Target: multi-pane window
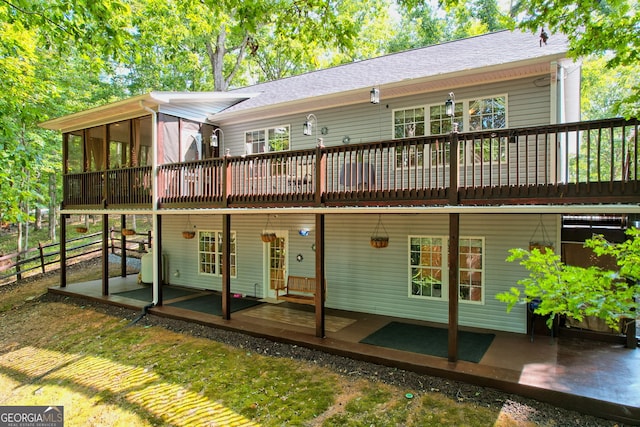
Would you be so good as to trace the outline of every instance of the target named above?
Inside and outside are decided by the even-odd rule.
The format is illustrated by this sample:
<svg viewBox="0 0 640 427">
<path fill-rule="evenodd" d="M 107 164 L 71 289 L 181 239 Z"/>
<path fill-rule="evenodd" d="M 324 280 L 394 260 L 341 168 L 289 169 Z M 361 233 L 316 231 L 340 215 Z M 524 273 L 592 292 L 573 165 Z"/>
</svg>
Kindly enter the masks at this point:
<svg viewBox="0 0 640 427">
<path fill-rule="evenodd" d="M 447 253 L 446 243 L 446 239 L 442 237 L 410 237 L 410 295 L 424 297 L 433 298 L 446 299 L 446 292 L 444 292 L 447 276 L 445 270 L 443 255 Z"/>
<path fill-rule="evenodd" d="M 245 132 L 245 141 L 247 154 L 252 154 L 276 151 L 284 151 L 290 149 L 290 129 L 289 125 L 285 125 L 272 128 L 249 131 Z"/>
<path fill-rule="evenodd" d="M 437 135 L 450 133 L 452 129 L 452 123 L 454 122 L 458 124 L 458 131 L 462 132 L 464 128 L 463 117 L 463 111 L 464 109 L 463 102 L 455 102 L 454 116 L 452 117 L 446 114 L 446 108 L 444 104 L 433 105 L 429 107 L 430 117 L 429 116 L 430 132 L 431 135 Z"/>
<path fill-rule="evenodd" d="M 446 300 L 448 295 L 448 278 L 449 272 L 447 260 L 448 248 L 448 241 L 447 237 L 415 236 L 409 236 L 409 252 L 410 296 Z M 459 242 L 459 300 L 478 303 L 482 303 L 484 299 L 484 238 L 461 238 Z"/>
<path fill-rule="evenodd" d="M 476 99 L 468 101 L 469 105 L 468 109 L 469 113 L 469 130 L 474 131 L 496 129 L 506 128 L 506 96 L 499 97 Z"/>
<path fill-rule="evenodd" d="M 222 231 L 198 231 L 198 238 L 199 245 L 198 249 L 199 273 L 220 276 L 222 272 L 223 244 Z M 230 273 L 232 277 L 236 277 L 236 233 L 231 231 L 230 254 Z"/>
<path fill-rule="evenodd" d="M 483 299 L 483 280 L 484 276 L 483 271 L 483 252 L 484 242 L 482 238 L 461 238 L 459 244 L 459 300 L 466 301 L 481 302 Z"/>
<path fill-rule="evenodd" d="M 425 107 L 418 107 L 416 108 L 411 108 L 400 110 L 396 110 L 393 112 L 394 122 L 394 139 L 421 136 L 425 135 Z"/>
</svg>

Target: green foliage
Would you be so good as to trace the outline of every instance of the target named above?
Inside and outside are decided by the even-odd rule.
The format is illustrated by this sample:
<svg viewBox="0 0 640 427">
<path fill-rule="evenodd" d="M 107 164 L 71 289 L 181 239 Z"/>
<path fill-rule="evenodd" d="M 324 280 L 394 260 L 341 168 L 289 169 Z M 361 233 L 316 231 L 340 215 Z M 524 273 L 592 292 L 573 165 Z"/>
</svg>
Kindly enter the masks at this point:
<svg viewBox="0 0 640 427">
<path fill-rule="evenodd" d="M 581 321 L 588 315 L 605 320 L 612 329 L 619 330 L 621 318 L 635 319 L 640 308 L 640 302 L 635 300 L 640 294 L 640 233 L 636 228 L 627 232 L 631 238 L 623 243 L 613 245 L 598 237 L 588 240 L 584 246 L 592 248 L 597 255 L 610 255 L 615 257 L 620 270 L 616 272 L 604 270 L 594 266 L 586 268 L 566 265 L 560 261 L 560 256 L 555 254 L 550 248 L 542 251 L 536 248 L 529 250 L 519 248 L 511 249 L 506 261 L 513 262 L 517 261 L 529 271 L 529 276 L 516 282 L 524 288 L 513 287 L 508 291 L 496 295 L 497 299 L 507 304 L 508 313 L 517 303 L 529 303 L 535 299 L 541 300 L 534 313 L 550 317 L 547 323 L 550 328 L 556 316 L 566 316 Z"/>
<path fill-rule="evenodd" d="M 607 56 L 599 57 L 591 56 L 583 61 L 582 70 L 581 103 L 582 120 L 595 120 L 621 116 L 636 117 L 640 115 L 640 100 L 638 96 L 640 92 L 640 70 L 637 64 L 626 66 L 607 67 Z"/>
<path fill-rule="evenodd" d="M 388 50 L 392 52 L 425 46 L 443 42 L 482 34 L 507 28 L 508 17 L 500 11 L 496 0 L 473 0 L 462 2 L 452 1 L 433 3 L 411 0 L 398 0 L 402 17 L 401 29 L 388 45 Z"/>
<path fill-rule="evenodd" d="M 620 66 L 633 67 L 637 72 L 640 59 L 640 8 L 637 0 L 612 0 L 605 2 L 594 0 L 577 3 L 571 0 L 563 0 L 551 2 L 547 0 L 521 0 L 515 4 L 512 13 L 520 27 L 536 32 L 544 28 L 552 33 L 562 33 L 568 36 L 570 44 L 570 53 L 577 58 L 593 55 L 603 56 L 608 54 L 607 66 L 613 69 Z M 640 94 L 640 85 L 636 83 L 632 90 L 632 94 L 625 97 L 623 110 L 627 116 L 638 116 L 638 98 Z"/>
</svg>

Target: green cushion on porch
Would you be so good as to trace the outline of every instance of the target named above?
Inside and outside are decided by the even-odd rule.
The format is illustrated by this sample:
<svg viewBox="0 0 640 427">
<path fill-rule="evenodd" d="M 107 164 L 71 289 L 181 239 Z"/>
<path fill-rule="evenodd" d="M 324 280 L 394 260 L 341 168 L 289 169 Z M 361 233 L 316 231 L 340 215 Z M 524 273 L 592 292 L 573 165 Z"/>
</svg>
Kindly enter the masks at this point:
<svg viewBox="0 0 640 427">
<path fill-rule="evenodd" d="M 448 329 L 398 322 L 391 322 L 359 342 L 377 346 L 441 357 L 448 357 Z M 458 359 L 477 363 L 481 360 L 494 338 L 495 334 L 458 331 Z"/>
<path fill-rule="evenodd" d="M 222 315 L 222 299 L 219 293 L 203 295 L 197 297 L 179 301 L 174 303 L 168 304 L 168 306 L 177 307 L 209 314 L 218 315 Z M 261 304 L 261 302 L 253 299 L 241 298 L 231 298 L 231 313 Z"/>
</svg>

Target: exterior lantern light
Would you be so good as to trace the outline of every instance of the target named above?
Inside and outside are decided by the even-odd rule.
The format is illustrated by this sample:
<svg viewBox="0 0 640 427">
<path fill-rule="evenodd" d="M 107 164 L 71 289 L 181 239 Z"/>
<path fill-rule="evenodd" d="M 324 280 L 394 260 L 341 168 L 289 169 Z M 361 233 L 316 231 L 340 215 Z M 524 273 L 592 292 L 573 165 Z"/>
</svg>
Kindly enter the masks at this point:
<svg viewBox="0 0 640 427">
<path fill-rule="evenodd" d="M 445 103 L 445 112 L 447 116 L 453 117 L 455 114 L 455 96 L 453 92 L 449 92 L 449 97 Z"/>
<path fill-rule="evenodd" d="M 373 104 L 379 104 L 380 100 L 380 92 L 378 88 L 375 87 L 371 89 L 370 94 L 370 102 Z"/>
<path fill-rule="evenodd" d="M 308 136 L 314 135 L 313 134 L 313 127 L 314 127 L 313 123 L 314 121 L 317 125 L 317 120 L 316 116 L 312 113 L 308 115 L 307 116 L 305 121 L 303 124 L 303 135 Z"/>
<path fill-rule="evenodd" d="M 216 149 L 220 146 L 221 143 L 224 143 L 224 133 L 221 128 L 218 128 L 214 129 L 210 138 L 210 147 Z M 216 134 L 219 133 L 220 137 Z"/>
<path fill-rule="evenodd" d="M 317 134 L 318 132 L 318 123 L 317 118 L 312 112 L 306 116 L 306 120 L 303 124 L 303 135 L 307 136 L 311 136 L 315 133 L 316 138 L 318 147 L 323 148 L 324 146 L 322 138 L 318 138 Z M 314 132 L 314 127 L 316 128 Z M 315 127 L 314 125 L 315 121 Z"/>
</svg>

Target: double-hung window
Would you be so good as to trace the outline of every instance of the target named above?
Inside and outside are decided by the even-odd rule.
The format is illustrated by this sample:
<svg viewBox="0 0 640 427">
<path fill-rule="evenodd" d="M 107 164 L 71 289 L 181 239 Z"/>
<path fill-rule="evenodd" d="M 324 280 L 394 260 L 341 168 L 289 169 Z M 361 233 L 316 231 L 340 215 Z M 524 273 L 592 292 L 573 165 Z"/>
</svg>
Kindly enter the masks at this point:
<svg viewBox="0 0 640 427">
<path fill-rule="evenodd" d="M 285 151 L 290 149 L 290 125 L 284 125 L 275 127 L 263 129 L 259 129 L 245 132 L 245 145 L 247 154 L 252 154 L 276 151 Z"/>
<path fill-rule="evenodd" d="M 222 231 L 212 231 L 200 230 L 198 233 L 198 255 L 199 273 L 206 275 L 221 276 L 222 272 L 223 242 Z M 230 273 L 231 277 L 236 277 L 236 233 L 231 231 L 230 254 Z"/>
<path fill-rule="evenodd" d="M 448 299 L 448 284 L 449 271 L 447 259 L 448 250 L 448 238 L 444 236 L 409 236 L 409 297 L 416 298 L 434 299 L 444 301 Z M 459 275 L 458 292 L 459 301 L 474 303 L 483 303 L 484 299 L 484 239 L 480 237 L 462 237 L 459 242 Z"/>
<path fill-rule="evenodd" d="M 409 241 L 410 296 L 440 299 L 446 299 L 447 294 L 446 291 L 447 280 L 446 267 L 447 241 L 446 237 L 410 236 Z"/>
</svg>

